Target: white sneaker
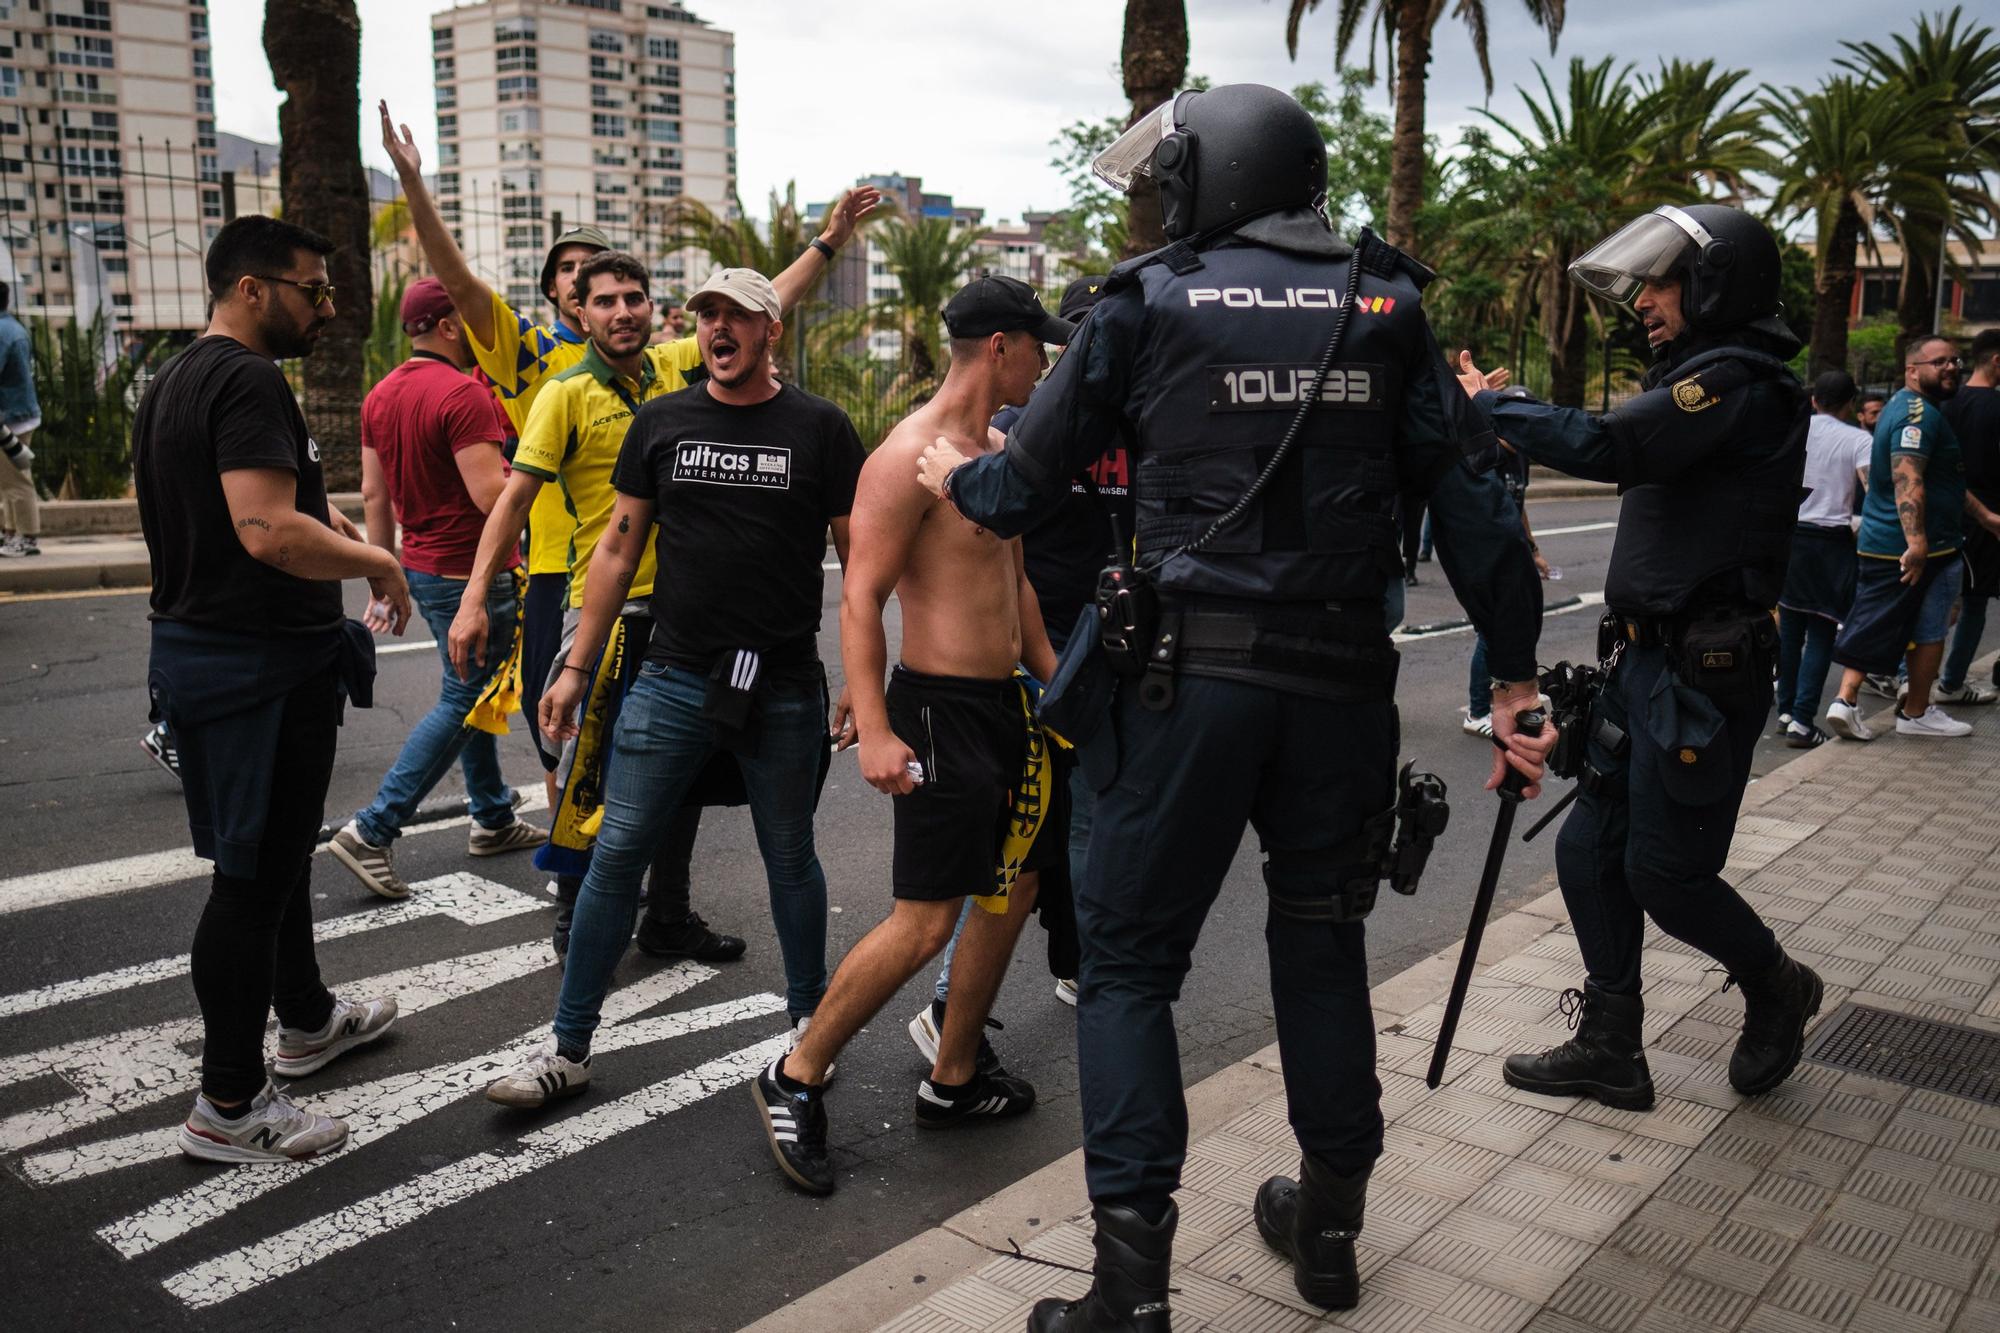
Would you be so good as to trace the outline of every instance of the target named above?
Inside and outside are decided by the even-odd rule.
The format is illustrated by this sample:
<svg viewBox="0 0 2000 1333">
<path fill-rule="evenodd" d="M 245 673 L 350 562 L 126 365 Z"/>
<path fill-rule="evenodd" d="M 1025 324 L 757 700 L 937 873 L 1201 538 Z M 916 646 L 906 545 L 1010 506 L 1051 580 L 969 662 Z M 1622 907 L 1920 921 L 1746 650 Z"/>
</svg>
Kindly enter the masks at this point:
<svg viewBox="0 0 2000 1333">
<path fill-rule="evenodd" d="M 1873 741 L 1874 733 L 1862 718 L 1858 705 L 1836 698 L 1829 707 L 1827 715 L 1827 726 L 1830 731 L 1844 739 L 1860 742 Z"/>
<path fill-rule="evenodd" d="M 397 1016 L 398 1006 L 395 997 L 380 997 L 356 1003 L 338 999 L 326 1025 L 318 1031 L 310 1033 L 280 1025 L 278 1031 L 278 1054 L 273 1067 L 277 1074 L 290 1078 L 300 1077 L 316 1071 L 344 1052 L 375 1041 L 388 1031 Z"/>
<path fill-rule="evenodd" d="M 1793 720 L 1791 713 L 1780 711 L 1776 716 L 1775 734 L 1782 736 L 1787 733 Z"/>
<path fill-rule="evenodd" d="M 1468 709 L 1461 709 L 1461 729 L 1466 734 L 1491 739 L 1493 735 L 1491 713 L 1473 716 Z"/>
<path fill-rule="evenodd" d="M 1077 983 L 1074 979 L 1065 978 L 1056 980 L 1055 987 L 1056 997 L 1062 1002 L 1071 1007 L 1076 1007 L 1078 1000 L 1078 990 Z"/>
<path fill-rule="evenodd" d="M 786 1050 L 788 1055 L 795 1049 L 812 1022 L 812 1016 L 808 1015 L 800 1018 L 792 1026 L 790 1040 Z M 833 1081 L 837 1070 L 837 1061 L 829 1061 L 823 1072 L 819 1087 L 823 1089 Z"/>
<path fill-rule="evenodd" d="M 268 1080 L 245 1114 L 234 1119 L 222 1116 L 204 1096 L 198 1096 L 193 1110 L 178 1134 L 179 1146 L 184 1155 L 204 1160 L 232 1163 L 279 1163 L 308 1158 L 343 1147 L 349 1135 L 345 1122 L 299 1108 L 273 1083 Z"/>
<path fill-rule="evenodd" d="M 1933 696 L 1934 702 L 1966 706 L 1981 706 L 1993 704 L 2000 699 L 2000 691 L 1969 681 L 1955 689 L 1947 690 L 1941 688 L 1935 691 Z"/>
<path fill-rule="evenodd" d="M 939 1006 L 934 1000 L 909 1021 L 907 1028 L 910 1037 L 926 1064 L 934 1066 L 937 1060 L 941 1037 L 940 1017 L 938 1013 Z"/>
<path fill-rule="evenodd" d="M 1860 688 L 1883 699 L 1890 700 L 1897 698 L 1899 689 L 1907 689 L 1906 682 L 1900 680 L 1894 675 L 1884 673 L 1866 674 Z"/>
<path fill-rule="evenodd" d="M 570 1060 L 560 1055 L 552 1039 L 538 1052 L 487 1087 L 486 1096 L 495 1103 L 516 1108 L 537 1109 L 554 1099 L 579 1094 L 587 1088 L 591 1077 L 591 1059 L 587 1054 L 581 1062 Z"/>
<path fill-rule="evenodd" d="M 1963 737 L 1973 733 L 1973 727 L 1969 724 L 1952 718 L 1932 703 L 1923 714 L 1915 718 L 1907 717 L 1898 709 L 1896 720 L 1896 734 L 1903 735 L 1929 737 Z"/>
</svg>

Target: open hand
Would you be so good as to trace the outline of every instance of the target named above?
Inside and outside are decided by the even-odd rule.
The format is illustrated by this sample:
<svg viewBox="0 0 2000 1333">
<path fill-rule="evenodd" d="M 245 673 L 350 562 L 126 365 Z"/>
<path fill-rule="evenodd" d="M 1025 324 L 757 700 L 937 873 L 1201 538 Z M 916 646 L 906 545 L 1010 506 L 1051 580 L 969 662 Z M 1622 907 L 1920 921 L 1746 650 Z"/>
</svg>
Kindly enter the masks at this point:
<svg viewBox="0 0 2000 1333">
<path fill-rule="evenodd" d="M 918 482 L 935 497 L 944 498 L 947 478 L 950 472 L 967 461 L 962 452 L 945 437 L 939 436 L 920 456 L 918 464 Z"/>
<path fill-rule="evenodd" d="M 1506 387 L 1511 381 L 1511 371 L 1503 366 L 1490 372 L 1482 372 L 1475 366 L 1470 350 L 1461 350 L 1458 359 L 1457 378 L 1469 396 L 1484 390 L 1497 390 Z"/>
<path fill-rule="evenodd" d="M 400 136 L 397 125 L 392 121 L 385 99 L 378 103 L 383 146 L 401 177 L 421 176 L 421 157 L 420 152 L 407 125 L 400 126 Z"/>
<path fill-rule="evenodd" d="M 845 192 L 829 210 L 825 227 L 820 234 L 820 238 L 836 249 L 841 248 L 852 236 L 858 224 L 882 203 L 882 191 L 872 186 L 857 186 Z"/>
</svg>

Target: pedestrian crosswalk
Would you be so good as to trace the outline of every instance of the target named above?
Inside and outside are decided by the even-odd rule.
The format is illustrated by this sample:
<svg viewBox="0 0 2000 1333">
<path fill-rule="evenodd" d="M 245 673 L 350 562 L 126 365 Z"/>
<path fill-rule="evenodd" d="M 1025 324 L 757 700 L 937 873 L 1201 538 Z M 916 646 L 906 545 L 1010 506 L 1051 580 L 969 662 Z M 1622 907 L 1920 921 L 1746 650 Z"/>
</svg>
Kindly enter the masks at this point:
<svg viewBox="0 0 2000 1333">
<path fill-rule="evenodd" d="M 426 1220 L 501 1184 L 543 1171 L 746 1081 L 785 1046 L 785 1001 L 774 993 L 730 994 L 714 968 L 687 961 L 634 977 L 607 997 L 594 1051 L 630 1053 L 630 1092 L 586 1098 L 574 1115 L 534 1117 L 494 1112 L 453 1151 L 439 1152 L 437 1135 L 424 1136 L 425 1152 L 406 1152 L 397 1136 L 454 1107 L 472 1105 L 486 1085 L 545 1041 L 556 972 L 545 929 L 520 943 L 522 919 L 547 913 L 553 905 L 541 892 L 458 871 L 416 881 L 411 898 L 329 916 L 316 924 L 316 941 L 354 940 L 342 957 L 388 956 L 404 964 L 359 980 L 327 974 L 343 996 L 396 995 L 401 1039 L 436 1052 L 440 1034 L 491 1029 L 490 1010 L 478 1022 L 448 1021 L 448 1005 L 486 1001 L 508 984 L 539 975 L 546 983 L 528 999 L 516 988 L 505 1026 L 441 1060 L 410 1069 L 378 1054 L 331 1066 L 294 1093 L 313 1109 L 348 1122 L 348 1145 L 330 1156 L 258 1167 L 165 1170 L 157 1164 L 178 1160 L 177 1125 L 198 1086 L 201 1030 L 183 952 L 0 993 L 0 1122 L 0 1162 L 57 1215 L 86 1217 L 78 1238 L 92 1234 L 122 1264 L 138 1265 L 176 1304 L 198 1311 L 240 1298 Z M 185 852 L 168 851 L 0 880 L 0 914 L 23 914 L 115 893 L 188 892 L 209 868 Z M 37 1045 L 28 1034 L 88 1030 L 106 1013 L 142 1017 L 135 1025 Z M 692 1058 L 674 1055 L 698 1034 L 729 1030 L 734 1039 L 724 1055 L 708 1040 Z M 340 868 L 328 862 L 315 867 L 316 886 L 342 883 Z M 299 1188 L 301 1177 L 335 1181 L 349 1179 L 329 1190 Z"/>
</svg>

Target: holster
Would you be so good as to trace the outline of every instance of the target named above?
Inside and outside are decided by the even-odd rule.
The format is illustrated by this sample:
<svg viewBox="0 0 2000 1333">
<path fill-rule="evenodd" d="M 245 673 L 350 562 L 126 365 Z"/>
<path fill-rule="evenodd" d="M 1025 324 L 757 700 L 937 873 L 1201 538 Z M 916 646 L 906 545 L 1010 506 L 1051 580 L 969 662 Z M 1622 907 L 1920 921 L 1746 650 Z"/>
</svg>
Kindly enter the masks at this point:
<svg viewBox="0 0 2000 1333">
<path fill-rule="evenodd" d="M 1294 920 L 1342 923 L 1364 919 L 1374 908 L 1381 883 L 1386 879 L 1398 893 L 1414 894 L 1432 847 L 1449 822 L 1445 783 L 1433 774 L 1413 772 L 1413 764 L 1406 762 L 1399 775 L 1396 803 L 1370 817 L 1356 834 L 1322 854 L 1334 864 L 1332 893 L 1307 897 L 1283 892 L 1275 881 L 1272 862 L 1266 861 L 1265 876 L 1275 914 Z"/>
</svg>

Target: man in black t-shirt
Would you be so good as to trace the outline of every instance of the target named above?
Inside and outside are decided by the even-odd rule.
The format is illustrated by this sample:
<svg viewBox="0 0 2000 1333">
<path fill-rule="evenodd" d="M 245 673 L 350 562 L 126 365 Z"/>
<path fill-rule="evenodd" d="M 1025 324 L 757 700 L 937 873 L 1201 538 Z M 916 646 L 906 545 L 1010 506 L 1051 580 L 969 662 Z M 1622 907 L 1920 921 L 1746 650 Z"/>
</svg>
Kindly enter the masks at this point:
<svg viewBox="0 0 2000 1333">
<path fill-rule="evenodd" d="M 205 259 L 213 312 L 208 330 L 162 371 L 139 406 L 133 429 L 135 487 L 152 569 L 152 647 L 148 682 L 156 718 L 172 727 L 196 853 L 215 862 L 211 889 L 191 949 L 190 973 L 205 1025 L 199 1096 L 178 1140 L 186 1155 L 228 1163 L 310 1158 L 345 1144 L 346 1124 L 296 1106 L 264 1073 L 264 1028 L 274 1004 L 279 1020 L 276 1074 L 296 1078 L 385 1033 L 397 1013 L 391 996 L 354 1002 L 335 998 L 320 981 L 312 940 L 310 874 L 345 696 L 365 706 L 373 674 L 372 644 L 342 613 L 340 579 L 364 577 L 399 635 L 412 612 L 409 592 L 395 556 L 367 542 L 327 500 L 319 452 L 275 359 L 308 355 L 335 308 L 324 257 L 333 245 L 313 232 L 269 217 L 247 216 L 222 227 Z"/>
<path fill-rule="evenodd" d="M 1967 492 L 1964 550 L 1965 571 L 1960 617 L 1942 667 L 1937 694 L 1940 701 L 1962 705 L 1991 704 L 1998 696 L 1992 687 L 1966 679 L 1986 626 L 1988 602 L 2000 594 L 2000 534 L 1990 520 L 2000 509 L 2000 330 L 1989 329 L 1974 337 L 1969 348 L 1966 381 L 1943 409 L 1960 442 Z M 1996 666 L 1993 685 L 2000 686 L 2000 666 Z"/>
<path fill-rule="evenodd" d="M 795 1034 L 803 1030 L 825 991 L 826 884 L 812 837 L 818 782 L 828 742 L 826 680 L 817 650 L 827 532 L 844 567 L 850 511 L 864 451 L 851 423 L 837 406 L 775 379 L 769 352 L 782 331 L 777 295 L 765 278 L 747 269 L 723 269 L 689 299 L 707 379 L 644 404 L 631 422 L 612 481 L 618 497 L 592 560 L 581 618 L 559 676 L 542 696 L 539 721 L 544 733 L 558 741 L 578 733 L 577 707 L 657 521 L 657 571 L 651 596 L 654 630 L 645 661 L 617 717 L 602 827 L 576 906 L 552 1044 L 488 1087 L 489 1099 L 528 1108 L 583 1090 L 590 1080 L 590 1045 L 612 974 L 632 932 L 639 882 L 670 816 L 713 754 L 728 749 L 740 765 L 766 871 Z"/>
</svg>

